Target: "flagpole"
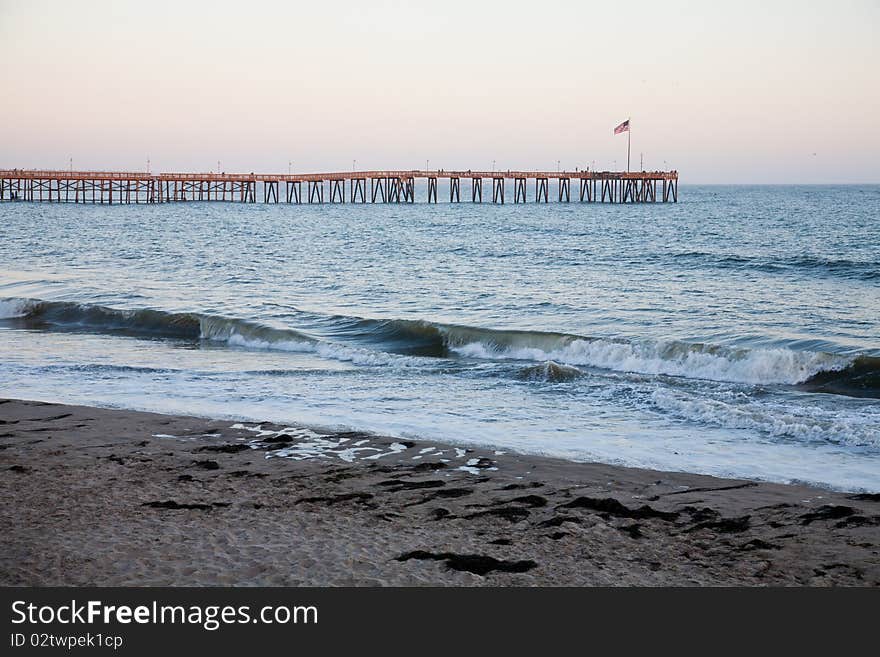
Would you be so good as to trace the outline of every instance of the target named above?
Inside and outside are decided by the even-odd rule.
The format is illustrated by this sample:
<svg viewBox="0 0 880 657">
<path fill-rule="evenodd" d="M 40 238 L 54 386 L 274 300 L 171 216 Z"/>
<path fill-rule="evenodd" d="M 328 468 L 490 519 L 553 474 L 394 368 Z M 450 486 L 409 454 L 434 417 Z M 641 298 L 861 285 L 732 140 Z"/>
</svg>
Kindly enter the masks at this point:
<svg viewBox="0 0 880 657">
<path fill-rule="evenodd" d="M 628 128 L 627 132 L 628 138 L 628 144 L 627 165 L 627 172 L 631 171 L 630 170 L 630 156 L 631 126 L 631 119 L 627 119 L 628 124 Z"/>
</svg>

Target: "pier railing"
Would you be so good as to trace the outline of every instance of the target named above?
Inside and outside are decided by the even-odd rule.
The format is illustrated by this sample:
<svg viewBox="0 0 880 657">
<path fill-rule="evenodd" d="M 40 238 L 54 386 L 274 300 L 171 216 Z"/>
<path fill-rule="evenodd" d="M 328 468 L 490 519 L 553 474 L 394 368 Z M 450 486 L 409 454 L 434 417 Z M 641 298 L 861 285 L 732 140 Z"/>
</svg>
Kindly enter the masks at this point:
<svg viewBox="0 0 880 657">
<path fill-rule="evenodd" d="M 486 190 L 486 200 L 496 203 L 533 201 L 547 203 L 550 198 L 550 181 L 555 181 L 557 202 L 571 202 L 572 182 L 576 181 L 580 202 L 638 203 L 651 202 L 678 202 L 678 171 L 643 171 L 635 172 L 589 171 L 382 170 L 342 172 L 273 174 L 247 173 L 193 173 L 0 169 L 0 201 L 29 201 L 91 203 L 164 203 L 190 201 L 256 202 L 258 185 L 264 203 L 412 203 L 415 199 L 415 180 L 426 180 L 428 203 L 438 203 L 438 180 L 448 181 L 449 203 L 461 202 L 463 179 L 469 183 L 472 203 L 484 202 L 483 182 L 491 180 L 491 194 Z M 512 199 L 506 190 L 513 187 Z"/>
</svg>

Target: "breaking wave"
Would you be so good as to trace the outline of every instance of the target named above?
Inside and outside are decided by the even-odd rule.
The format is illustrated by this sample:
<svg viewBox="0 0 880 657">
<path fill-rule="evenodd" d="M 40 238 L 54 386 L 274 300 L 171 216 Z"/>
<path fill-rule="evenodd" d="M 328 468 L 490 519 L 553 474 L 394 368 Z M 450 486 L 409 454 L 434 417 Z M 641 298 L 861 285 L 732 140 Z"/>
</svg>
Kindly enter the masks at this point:
<svg viewBox="0 0 880 657">
<path fill-rule="evenodd" d="M 253 321 L 192 312 L 176 313 L 150 309 L 122 310 L 93 304 L 25 299 L 0 299 L 0 319 L 28 328 L 48 330 L 81 330 L 147 337 L 167 337 L 223 343 L 236 347 L 314 353 L 327 358 L 365 365 L 407 365 L 425 363 L 424 358 L 467 358 L 532 362 L 518 373 L 524 380 L 569 381 L 582 375 L 582 367 L 643 374 L 761 385 L 781 384 L 795 386 L 806 391 L 880 398 L 880 357 L 853 356 L 783 348 L 738 348 L 670 340 L 600 338 L 542 331 L 497 330 L 416 320 L 378 319 L 323 315 L 318 322 L 312 317 L 313 335 L 289 327 L 275 327 Z"/>
<path fill-rule="evenodd" d="M 480 358 L 551 361 L 577 366 L 586 366 L 617 371 L 754 384 L 797 384 L 808 380 L 820 372 L 834 372 L 848 368 L 851 358 L 822 352 L 796 351 L 784 348 L 768 349 L 734 349 L 720 346 L 676 341 L 642 340 L 624 340 L 567 336 L 558 340 L 543 335 L 536 341 L 510 339 L 500 342 L 466 342 L 454 348 L 461 355 Z"/>
</svg>

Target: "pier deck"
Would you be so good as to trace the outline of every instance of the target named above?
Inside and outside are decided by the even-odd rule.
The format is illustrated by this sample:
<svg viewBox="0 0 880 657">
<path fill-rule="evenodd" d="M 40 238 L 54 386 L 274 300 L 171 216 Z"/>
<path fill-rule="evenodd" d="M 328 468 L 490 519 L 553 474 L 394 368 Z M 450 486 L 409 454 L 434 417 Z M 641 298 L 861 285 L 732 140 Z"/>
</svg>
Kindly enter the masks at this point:
<svg viewBox="0 0 880 657">
<path fill-rule="evenodd" d="M 491 189 L 486 189 L 486 201 L 497 203 L 549 202 L 551 195 L 558 202 L 571 202 L 572 182 L 577 181 L 580 202 L 638 203 L 649 202 L 678 202 L 678 171 L 613 172 L 609 171 L 558 171 L 390 170 L 287 174 L 229 173 L 173 173 L 0 169 L 0 201 L 31 201 L 85 203 L 164 203 L 190 201 L 219 201 L 253 203 L 260 197 L 264 203 L 411 203 L 415 201 L 415 180 L 426 180 L 427 202 L 438 203 L 438 180 L 448 181 L 449 202 L 461 202 L 462 180 L 469 181 L 471 203 L 484 202 L 484 181 L 491 181 Z M 550 181 L 555 181 L 555 194 L 550 194 Z M 512 197 L 506 189 L 513 187 Z"/>
</svg>

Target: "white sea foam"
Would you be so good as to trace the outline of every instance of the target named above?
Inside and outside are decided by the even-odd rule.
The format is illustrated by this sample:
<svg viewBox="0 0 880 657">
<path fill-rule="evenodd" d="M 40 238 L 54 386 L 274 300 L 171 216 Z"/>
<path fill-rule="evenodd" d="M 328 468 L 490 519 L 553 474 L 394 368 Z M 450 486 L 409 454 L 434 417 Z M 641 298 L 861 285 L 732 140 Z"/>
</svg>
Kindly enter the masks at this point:
<svg viewBox="0 0 880 657">
<path fill-rule="evenodd" d="M 266 437 L 286 435 L 294 439 L 292 443 L 266 452 L 266 458 L 285 458 L 295 460 L 304 460 L 324 458 L 338 458 L 346 462 L 354 462 L 358 460 L 374 460 L 401 453 L 407 449 L 406 445 L 396 441 L 389 445 L 369 446 L 370 440 L 362 440 L 349 445 L 350 439 L 344 436 L 323 434 L 303 427 L 285 427 L 279 430 L 264 430 L 261 425 L 249 426 L 237 422 L 229 428 L 250 431 L 256 434 L 256 438 L 249 443 L 252 448 L 265 446 Z"/>
<path fill-rule="evenodd" d="M 29 300 L 17 298 L 8 298 L 6 299 L 0 299 L 0 319 L 10 319 L 25 316 L 28 312 L 32 304 Z"/>
<path fill-rule="evenodd" d="M 674 417 L 730 429 L 744 429 L 757 431 L 765 435 L 802 442 L 828 442 L 857 447 L 880 447 L 880 413 L 865 412 L 864 408 L 859 412 L 847 412 L 841 409 L 831 411 L 815 406 L 761 402 L 757 402 L 743 395 L 722 399 L 705 395 L 695 396 L 683 391 L 665 388 L 659 388 L 651 393 L 650 400 L 656 408 Z"/>
</svg>

